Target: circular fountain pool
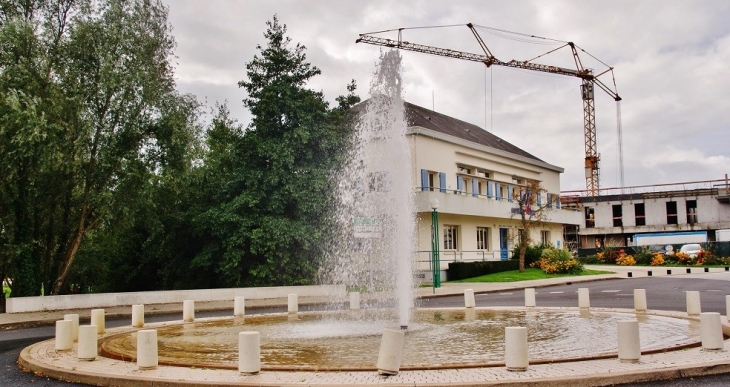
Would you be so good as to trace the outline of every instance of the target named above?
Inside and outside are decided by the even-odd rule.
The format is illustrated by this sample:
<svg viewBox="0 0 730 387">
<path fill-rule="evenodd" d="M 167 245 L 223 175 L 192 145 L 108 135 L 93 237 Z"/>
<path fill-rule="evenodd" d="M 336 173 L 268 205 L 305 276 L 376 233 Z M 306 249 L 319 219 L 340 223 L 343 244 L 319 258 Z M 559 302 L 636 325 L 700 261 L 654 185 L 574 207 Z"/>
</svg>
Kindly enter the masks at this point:
<svg viewBox="0 0 730 387">
<path fill-rule="evenodd" d="M 414 321 L 406 332 L 402 369 L 470 367 L 502 364 L 504 353 L 504 327 L 523 326 L 528 328 L 530 362 L 559 361 L 615 355 L 617 348 L 617 321 L 637 318 L 640 324 L 641 347 L 643 351 L 675 349 L 699 342 L 699 324 L 693 321 L 650 315 L 593 311 L 539 309 L 535 310 L 453 309 L 427 309 L 414 312 Z M 237 368 L 238 331 L 257 331 L 261 333 L 262 369 L 354 370 L 375 368 L 383 328 L 397 329 L 397 318 L 384 323 L 379 312 L 364 310 L 355 312 L 314 313 L 265 315 L 242 318 L 210 319 L 192 323 L 157 326 L 160 364 L 217 368 Z M 136 333 L 128 332 L 109 336 L 101 341 L 102 354 L 110 357 L 131 360 L 135 357 Z"/>
</svg>

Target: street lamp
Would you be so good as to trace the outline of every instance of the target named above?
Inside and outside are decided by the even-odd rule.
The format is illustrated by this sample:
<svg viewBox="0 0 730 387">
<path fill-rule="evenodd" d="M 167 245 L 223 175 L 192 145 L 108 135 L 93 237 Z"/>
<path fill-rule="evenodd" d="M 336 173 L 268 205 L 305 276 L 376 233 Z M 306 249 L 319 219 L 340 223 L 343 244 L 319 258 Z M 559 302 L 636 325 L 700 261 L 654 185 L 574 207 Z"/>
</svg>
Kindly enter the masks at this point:
<svg viewBox="0 0 730 387">
<path fill-rule="evenodd" d="M 438 214 L 437 210 L 439 206 L 439 203 L 437 199 L 431 199 L 430 204 L 432 211 L 432 252 L 431 256 L 432 262 L 432 271 L 434 294 L 436 288 L 441 288 L 440 271 L 439 244 L 438 227 Z"/>
</svg>

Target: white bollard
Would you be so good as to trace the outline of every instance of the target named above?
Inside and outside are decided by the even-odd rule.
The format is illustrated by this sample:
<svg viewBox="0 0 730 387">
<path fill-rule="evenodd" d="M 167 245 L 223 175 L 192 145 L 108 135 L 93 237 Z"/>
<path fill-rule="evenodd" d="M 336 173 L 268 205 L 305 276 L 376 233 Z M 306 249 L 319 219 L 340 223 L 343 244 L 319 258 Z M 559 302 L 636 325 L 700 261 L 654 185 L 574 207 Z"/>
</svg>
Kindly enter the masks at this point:
<svg viewBox="0 0 730 387">
<path fill-rule="evenodd" d="M 644 312 L 647 310 L 647 306 L 646 293 L 645 289 L 634 289 L 634 306 L 636 311 L 639 312 Z"/>
<path fill-rule="evenodd" d="M 700 315 L 701 311 L 700 295 L 699 291 L 686 291 L 686 299 L 687 315 L 693 316 Z"/>
<path fill-rule="evenodd" d="M 464 298 L 465 308 L 474 308 L 475 306 L 475 300 L 474 293 L 473 289 L 465 289 L 464 292 Z"/>
<path fill-rule="evenodd" d="M 730 295 L 726 295 L 726 318 L 729 322 L 730 320 Z"/>
<path fill-rule="evenodd" d="M 243 331 L 239 333 L 239 356 L 238 369 L 240 373 L 251 374 L 259 373 L 261 369 L 260 352 L 260 333 L 253 331 Z"/>
<path fill-rule="evenodd" d="M 358 292 L 350 292 L 349 295 L 349 305 L 351 310 L 359 310 L 360 308 L 360 293 Z"/>
<path fill-rule="evenodd" d="M 195 309 L 194 300 L 184 300 L 183 305 L 183 321 L 186 322 L 193 322 L 195 319 Z"/>
<path fill-rule="evenodd" d="M 95 325 L 97 328 L 97 333 L 102 335 L 105 331 L 105 309 L 91 309 L 91 316 L 90 325 Z"/>
<path fill-rule="evenodd" d="M 297 294 L 289 294 L 288 297 L 288 313 L 298 313 L 298 298 Z"/>
<path fill-rule="evenodd" d="M 528 354 L 527 327 L 505 327 L 505 365 L 508 371 L 526 371 L 529 363 Z"/>
<path fill-rule="evenodd" d="M 700 334 L 703 350 L 713 351 L 724 350 L 724 345 L 722 327 L 720 316 L 720 314 L 716 312 L 706 312 L 700 314 Z"/>
<path fill-rule="evenodd" d="M 64 320 L 72 321 L 72 338 L 74 342 L 78 341 L 79 323 L 79 315 L 77 314 L 65 314 L 64 316 Z"/>
<path fill-rule="evenodd" d="M 379 375 L 394 375 L 398 373 L 401 364 L 405 333 L 404 331 L 400 331 L 385 329 L 382 336 L 377 365 Z"/>
<path fill-rule="evenodd" d="M 97 356 L 97 337 L 98 327 L 94 325 L 79 326 L 79 337 L 77 354 L 78 360 L 93 361 Z"/>
<path fill-rule="evenodd" d="M 589 288 L 579 288 L 578 291 L 579 304 L 579 308 L 590 308 Z"/>
<path fill-rule="evenodd" d="M 639 360 L 641 355 L 640 344 L 639 325 L 637 320 L 627 320 L 625 321 L 618 321 L 618 357 L 621 362 L 632 363 L 637 363 Z"/>
<path fill-rule="evenodd" d="M 153 329 L 149 329 L 147 330 L 141 330 L 137 332 L 137 365 L 141 370 L 152 369 L 156 368 L 158 365 L 158 354 L 157 331 Z"/>
<path fill-rule="evenodd" d="M 132 305 L 132 326 L 135 327 L 140 328 L 144 326 L 144 305 L 142 304 L 138 304 L 136 305 Z"/>
<path fill-rule="evenodd" d="M 55 351 L 67 351 L 72 349 L 73 345 L 73 322 L 69 320 L 60 320 L 56 321 L 55 330 Z"/>
<path fill-rule="evenodd" d="M 535 307 L 536 305 L 535 289 L 533 288 L 526 288 L 525 291 L 525 307 Z"/>
<path fill-rule="evenodd" d="M 243 296 L 235 296 L 234 299 L 234 317 L 244 317 L 245 315 L 245 297 Z"/>
</svg>

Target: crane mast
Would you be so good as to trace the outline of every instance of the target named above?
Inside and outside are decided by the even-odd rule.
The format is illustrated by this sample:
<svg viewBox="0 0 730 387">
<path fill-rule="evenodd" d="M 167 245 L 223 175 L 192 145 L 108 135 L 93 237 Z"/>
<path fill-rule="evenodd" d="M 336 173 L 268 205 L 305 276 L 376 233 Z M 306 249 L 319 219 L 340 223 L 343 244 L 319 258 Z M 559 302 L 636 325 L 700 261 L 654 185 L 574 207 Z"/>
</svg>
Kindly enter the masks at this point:
<svg viewBox="0 0 730 387">
<path fill-rule="evenodd" d="M 615 80 L 613 90 L 597 78 L 614 70 L 612 67 L 595 76 L 592 70 L 583 66 L 575 44 L 570 42 L 550 52 L 566 47 L 570 48 L 576 67 L 575 69 L 536 63 L 531 60 L 521 61 L 514 60 L 504 61 L 496 58 L 491 52 L 471 22 L 466 25 L 471 31 L 484 53 L 478 54 L 419 44 L 402 40 L 402 28 L 398 30 L 398 39 L 396 40 L 374 36 L 370 34 L 360 34 L 356 42 L 446 57 L 483 63 L 488 67 L 494 65 L 543 72 L 580 78 L 582 80 L 581 87 L 581 93 L 583 102 L 584 120 L 585 154 L 585 170 L 586 188 L 591 196 L 597 196 L 600 187 L 599 180 L 599 165 L 600 157 L 597 151 L 594 90 L 596 86 L 608 94 L 617 102 L 622 100 L 615 89 Z M 621 174 L 623 177 L 623 165 L 620 165 Z"/>
</svg>

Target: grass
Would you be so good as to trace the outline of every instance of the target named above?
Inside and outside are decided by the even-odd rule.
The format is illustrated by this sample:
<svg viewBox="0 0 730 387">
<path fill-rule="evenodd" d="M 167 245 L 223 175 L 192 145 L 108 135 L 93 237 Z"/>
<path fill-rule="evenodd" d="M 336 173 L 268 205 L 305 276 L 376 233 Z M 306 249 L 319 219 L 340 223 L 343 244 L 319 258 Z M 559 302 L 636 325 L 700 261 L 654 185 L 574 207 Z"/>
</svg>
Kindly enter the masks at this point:
<svg viewBox="0 0 730 387">
<path fill-rule="evenodd" d="M 546 274 L 541 269 L 535 268 L 526 268 L 524 272 L 520 274 L 519 270 L 501 272 L 460 280 L 450 282 L 472 283 L 477 282 L 514 282 L 530 280 L 554 278 L 561 277 L 580 276 L 606 274 L 610 274 L 614 273 L 609 271 L 591 270 L 585 269 L 579 274 Z"/>
</svg>

